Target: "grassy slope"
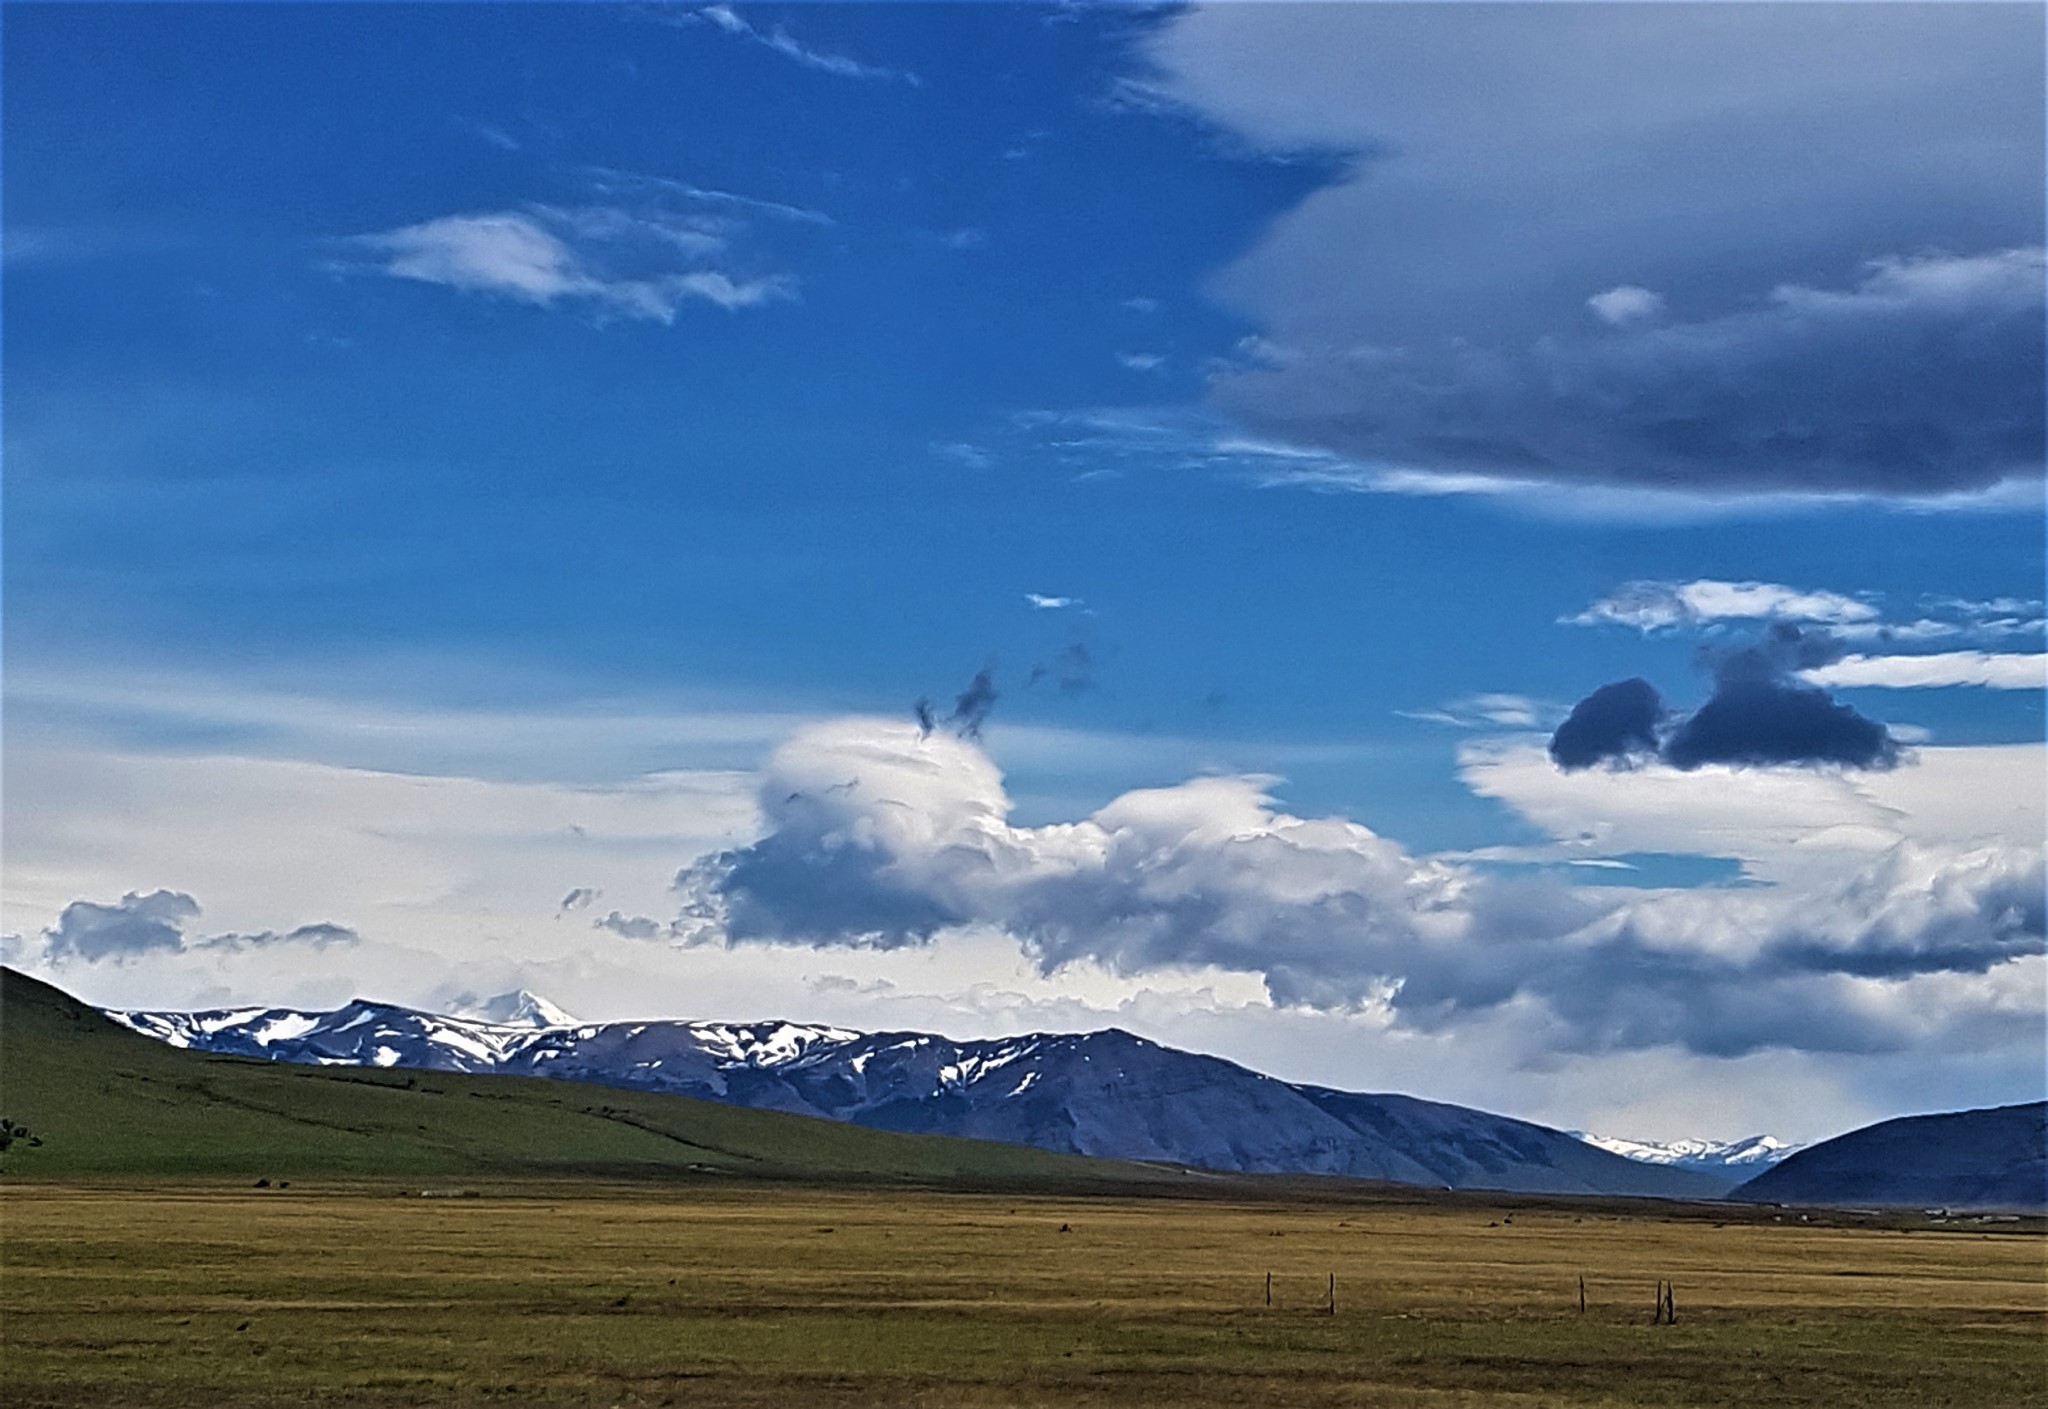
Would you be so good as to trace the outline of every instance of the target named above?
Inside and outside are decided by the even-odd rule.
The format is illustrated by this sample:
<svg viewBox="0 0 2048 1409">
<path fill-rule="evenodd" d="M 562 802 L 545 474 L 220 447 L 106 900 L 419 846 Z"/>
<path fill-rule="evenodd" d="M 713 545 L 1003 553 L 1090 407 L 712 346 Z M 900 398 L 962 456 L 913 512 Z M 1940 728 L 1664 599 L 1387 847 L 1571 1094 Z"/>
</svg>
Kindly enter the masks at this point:
<svg viewBox="0 0 2048 1409">
<path fill-rule="evenodd" d="M 17 1140 L 0 1158 L 8 1176 L 439 1177 L 724 1174 L 789 1179 L 876 1180 L 965 1185 L 1128 1186 L 1160 1179 L 1158 1171 L 990 1142 L 893 1134 L 822 1120 L 541 1079 L 273 1065 L 178 1050 L 120 1028 L 83 1003 L 11 970 L 0 971 L 0 1115 L 40 1137 L 40 1146 Z"/>
</svg>

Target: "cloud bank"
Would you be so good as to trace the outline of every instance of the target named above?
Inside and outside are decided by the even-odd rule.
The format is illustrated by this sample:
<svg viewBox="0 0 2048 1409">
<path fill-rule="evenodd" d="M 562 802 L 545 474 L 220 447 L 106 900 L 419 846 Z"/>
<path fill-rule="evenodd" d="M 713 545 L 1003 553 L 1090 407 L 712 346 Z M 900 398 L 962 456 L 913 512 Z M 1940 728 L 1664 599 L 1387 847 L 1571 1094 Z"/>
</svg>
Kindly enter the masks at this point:
<svg viewBox="0 0 2048 1409">
<path fill-rule="evenodd" d="M 949 931 L 994 930 L 1010 936 L 1044 973 L 1084 963 L 1127 974 L 1207 968 L 1256 976 L 1277 1004 L 1380 1013 L 1393 1025 L 1433 1031 L 1506 1011 L 1544 1027 L 1556 1049 L 1593 1051 L 1671 1045 L 1722 1055 L 1775 1046 L 1825 1050 L 1896 1050 L 1923 1041 L 1991 1040 L 2025 1023 L 2013 995 L 2037 980 L 2043 943 L 2038 846 L 1896 843 L 1811 887 L 1663 892 L 1620 898 L 1417 855 L 1349 819 L 1296 817 L 1274 806 L 1271 777 L 1209 777 L 1125 794 L 1078 822 L 1014 827 L 1000 772 L 971 741 L 886 720 L 846 719 L 805 729 L 775 753 L 759 777 L 765 831 L 755 843 L 703 856 L 677 874 L 682 913 L 643 936 L 714 945 L 774 944 L 886 950 L 933 944 Z"/>
<path fill-rule="evenodd" d="M 1966 494 L 2042 475 L 2044 71 L 2037 15 L 1991 6 L 1192 6 L 1157 20 L 1138 49 L 1149 106 L 1195 117 L 1255 151 L 1344 153 L 1337 178 L 1274 223 L 1258 246 L 1214 279 L 1211 292 L 1260 328 L 1249 355 L 1212 382 L 1214 403 L 1258 434 L 1375 469 L 1378 486 L 1535 484 L 1731 496 L 1799 494 L 1922 497 Z"/>
</svg>

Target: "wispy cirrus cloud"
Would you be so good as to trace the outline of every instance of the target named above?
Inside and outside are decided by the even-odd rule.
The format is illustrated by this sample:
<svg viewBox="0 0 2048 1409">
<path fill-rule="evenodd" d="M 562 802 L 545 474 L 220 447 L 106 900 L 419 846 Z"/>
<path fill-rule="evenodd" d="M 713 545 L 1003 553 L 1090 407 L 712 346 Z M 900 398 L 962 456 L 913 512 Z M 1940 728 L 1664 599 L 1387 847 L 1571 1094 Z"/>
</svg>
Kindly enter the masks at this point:
<svg viewBox="0 0 2048 1409">
<path fill-rule="evenodd" d="M 658 12 L 657 19 L 678 27 L 696 24 L 708 25 L 722 33 L 757 44 L 805 68 L 845 78 L 903 83 L 912 87 L 923 86 L 920 76 L 908 70 L 878 65 L 810 45 L 798 39 L 781 23 L 767 29 L 758 28 L 729 5 L 719 4 L 676 13 Z"/>
<path fill-rule="evenodd" d="M 1554 726 L 1566 713 L 1561 706 L 1516 693 L 1492 692 L 1464 696 L 1447 702 L 1433 709 L 1394 711 L 1402 717 L 1466 728 L 1532 729 Z"/>
<path fill-rule="evenodd" d="M 2042 689 L 2048 680 L 2048 655 L 1978 650 L 1847 654 L 1846 643 L 1874 643 L 1905 648 L 1957 638 L 1991 640 L 2041 632 L 2044 625 L 2038 600 L 2007 597 L 1985 599 L 1935 598 L 1920 603 L 1921 614 L 1909 620 L 1886 620 L 1874 598 L 1769 582 L 1698 579 L 1686 582 L 1634 581 L 1560 622 L 1570 625 L 1631 627 L 1646 636 L 1690 630 L 1711 633 L 1732 622 L 1805 630 L 1806 647 L 1828 642 L 1828 658 L 1798 663 L 1789 676 L 1806 685 L 1893 688 L 1972 686 L 1995 689 Z"/>
<path fill-rule="evenodd" d="M 602 195 L 637 200 L 652 196 L 673 198 L 697 206 L 749 215 L 762 215 L 793 223 L 828 226 L 836 223 L 830 215 L 815 209 L 761 197 L 699 185 L 678 178 L 592 164 L 581 169 L 592 190 Z"/>
<path fill-rule="evenodd" d="M 1868 601 L 1831 591 L 1796 588 L 1772 582 L 1699 579 L 1686 582 L 1634 581 L 1562 621 L 1575 625 L 1624 625 L 1646 633 L 1723 621 L 1782 621 L 1824 623 L 1833 625 L 1875 621 L 1880 610 Z"/>
<path fill-rule="evenodd" d="M 785 274 L 741 278 L 705 263 L 728 247 L 722 233 L 692 222 L 609 207 L 535 207 L 444 216 L 386 231 L 349 237 L 342 244 L 371 258 L 378 273 L 543 307 L 579 306 L 610 316 L 672 323 L 683 305 L 697 301 L 732 311 L 795 298 L 796 282 Z"/>
<path fill-rule="evenodd" d="M 1955 651 L 1915 655 L 1848 655 L 1830 663 L 1800 672 L 1800 678 L 1814 685 L 1832 687 L 1919 688 L 1970 686 L 2003 690 L 2048 690 L 2048 654 L 1994 653 L 1979 651 Z"/>
</svg>

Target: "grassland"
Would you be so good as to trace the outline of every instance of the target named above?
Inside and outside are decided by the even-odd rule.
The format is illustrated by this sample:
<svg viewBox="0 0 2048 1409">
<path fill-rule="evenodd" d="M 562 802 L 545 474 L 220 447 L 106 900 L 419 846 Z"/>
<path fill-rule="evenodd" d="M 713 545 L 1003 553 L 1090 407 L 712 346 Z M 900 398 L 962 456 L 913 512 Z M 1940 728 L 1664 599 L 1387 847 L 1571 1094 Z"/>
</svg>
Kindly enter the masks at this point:
<svg viewBox="0 0 2048 1409">
<path fill-rule="evenodd" d="M 503 1405 L 964 1406 L 1143 1405 L 1556 1406 L 2023 1406 L 2048 1404 L 2042 1354 L 2048 1322 L 2040 1236 L 1919 1229 L 1820 1227 L 1766 1212 L 1744 1222 L 1565 1204 L 1018 1196 L 701 1182 L 679 1186 L 502 1185 L 447 1199 L 401 1196 L 398 1185 L 294 1185 L 289 1189 L 20 1183 L 3 1189 L 5 1398 L 12 1406 Z M 1678 1325 L 1650 1324 L 1656 1279 L 1675 1284 Z"/>
</svg>

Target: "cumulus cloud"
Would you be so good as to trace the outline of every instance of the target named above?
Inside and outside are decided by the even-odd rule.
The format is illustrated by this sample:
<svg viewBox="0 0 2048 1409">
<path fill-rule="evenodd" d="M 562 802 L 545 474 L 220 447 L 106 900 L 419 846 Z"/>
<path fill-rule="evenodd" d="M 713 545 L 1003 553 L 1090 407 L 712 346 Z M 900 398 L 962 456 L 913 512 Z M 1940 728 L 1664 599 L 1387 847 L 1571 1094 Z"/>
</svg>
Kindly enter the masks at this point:
<svg viewBox="0 0 2048 1409">
<path fill-rule="evenodd" d="M 719 269 L 676 266 L 699 262 L 725 249 L 725 237 L 701 223 L 607 207 L 568 209 L 537 206 L 532 208 L 445 216 L 383 232 L 352 237 L 344 244 L 378 259 L 377 269 L 391 276 L 547 307 L 569 302 L 620 317 L 672 323 L 685 302 L 703 302 L 731 311 L 795 297 L 794 281 L 780 275 L 741 279 Z"/>
<path fill-rule="evenodd" d="M 1839 658 L 1840 646 L 1827 634 L 1780 622 L 1755 642 L 1709 654 L 1716 685 L 1709 699 L 1691 714 L 1669 720 L 1655 688 L 1638 678 L 1601 687 L 1579 703 L 1551 739 L 1550 754 L 1559 767 L 1572 771 L 1603 763 L 1628 763 L 1653 755 L 1684 771 L 1715 763 L 1741 767 L 1834 765 L 1882 769 L 1898 762 L 1898 744 L 1884 725 L 1829 697 L 1825 691 L 1801 678 Z"/>
<path fill-rule="evenodd" d="M 1503 6 L 1188 6 L 1155 23 L 1141 46 L 1147 91 L 1265 151 L 1343 150 L 1351 157 L 1212 284 L 1213 293 L 1257 325 L 1267 354 L 1217 376 L 1215 403 L 1260 434 L 1434 482 L 1562 485 L 1721 497 L 1793 494 L 1955 496 L 2042 474 L 2042 64 L 2038 34 L 2022 16 L 1988 7 Z"/>
<path fill-rule="evenodd" d="M 233 932 L 210 936 L 188 936 L 185 928 L 201 914 L 201 908 L 191 895 L 162 888 L 148 893 L 130 892 L 111 905 L 78 899 L 65 907 L 55 924 L 44 931 L 45 952 L 51 960 L 123 960 L 155 952 L 178 952 L 196 949 L 244 950 L 282 945 L 301 945 L 318 949 L 359 942 L 354 929 L 326 922 L 301 925 L 289 931 Z"/>
<path fill-rule="evenodd" d="M 1599 1050 L 1675 1044 L 1723 1054 L 1775 1046 L 1888 1051 L 1998 1011 L 2015 965 L 2037 962 L 2042 949 L 2039 849 L 2000 844 L 1969 848 L 1895 844 L 1813 888 L 1653 893 L 1641 899 L 1571 889 L 1548 878 L 1504 878 L 1416 854 L 1348 819 L 1295 817 L 1273 805 L 1271 777 L 1208 777 L 1126 794 L 1077 822 L 1015 827 L 1000 773 L 971 742 L 889 721 L 854 718 L 808 728 L 775 752 L 759 778 L 765 832 L 755 843 L 704 856 L 677 874 L 682 913 L 665 928 L 683 943 L 898 948 L 930 944 L 949 931 L 1006 933 L 1045 972 L 1092 964 L 1122 975 L 1206 968 L 1257 976 L 1276 1003 L 1381 1013 L 1388 1022 L 1424 1030 L 1449 1026 L 1513 1005 L 1538 1011 L 1559 1047 Z M 1944 985 L 1941 1012 L 1913 1010 L 1925 983 Z"/>
<path fill-rule="evenodd" d="M 1996 689 L 2048 690 L 2048 654 L 1997 654 L 1978 651 L 1959 651 L 1916 655 L 1881 656 L 1849 655 L 1824 665 L 1801 671 L 1800 678 L 1812 685 L 1838 687 L 1919 688 L 1950 686 L 1972 686 Z"/>
<path fill-rule="evenodd" d="M 1770 582 L 1699 579 L 1687 582 L 1633 581 L 1576 615 L 1564 618 L 1565 624 L 1586 625 L 1618 624 L 1632 627 L 1644 633 L 1730 620 L 1811 622 L 1836 625 L 1874 621 L 1879 615 L 1878 608 L 1866 601 L 1831 591 L 1800 589 Z"/>
</svg>

